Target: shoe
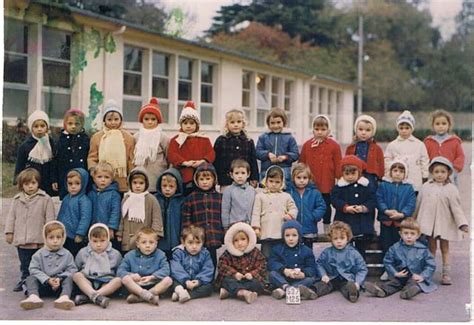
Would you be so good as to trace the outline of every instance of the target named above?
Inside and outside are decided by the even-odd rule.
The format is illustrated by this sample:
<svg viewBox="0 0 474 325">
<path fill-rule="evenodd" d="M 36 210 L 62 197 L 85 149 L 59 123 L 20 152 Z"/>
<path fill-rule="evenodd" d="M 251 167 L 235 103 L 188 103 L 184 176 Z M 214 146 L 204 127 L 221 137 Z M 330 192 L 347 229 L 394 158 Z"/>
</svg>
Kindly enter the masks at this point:
<svg viewBox="0 0 474 325">
<path fill-rule="evenodd" d="M 179 299 L 179 303 L 184 303 L 190 300 L 191 298 L 188 291 L 184 289 L 183 290 L 182 292 L 178 293 Z"/>
<path fill-rule="evenodd" d="M 177 302 L 179 299 L 179 297 L 177 293 L 175 292 L 174 291 L 171 297 L 171 299 L 173 302 Z"/>
<path fill-rule="evenodd" d="M 107 297 L 102 295 L 97 295 L 94 300 L 93 303 L 105 309 L 106 308 L 107 308 L 110 302 L 110 298 Z"/>
<path fill-rule="evenodd" d="M 159 304 L 159 295 L 153 295 L 153 297 L 148 301 L 150 304 L 158 306 Z"/>
<path fill-rule="evenodd" d="M 298 287 L 300 291 L 300 296 L 301 300 L 314 300 L 318 298 L 317 294 L 314 291 L 307 287 L 303 285 L 301 285 Z"/>
<path fill-rule="evenodd" d="M 385 271 L 380 277 L 379 279 L 382 281 L 387 281 L 389 280 L 388 273 Z"/>
<path fill-rule="evenodd" d="M 286 294 L 284 290 L 280 288 L 278 288 L 273 290 L 271 296 L 272 294 L 272 297 L 276 299 L 280 299 L 284 298 Z"/>
<path fill-rule="evenodd" d="M 350 281 L 347 284 L 348 291 L 349 295 L 348 297 L 349 301 L 354 303 L 358 300 L 359 294 L 359 292 L 354 282 Z"/>
<path fill-rule="evenodd" d="M 145 301 L 142 298 L 133 294 L 129 294 L 126 299 L 126 302 L 130 304 L 139 303 Z"/>
<path fill-rule="evenodd" d="M 405 289 L 400 292 L 400 298 L 403 299 L 410 299 L 417 295 L 417 294 L 421 292 L 421 290 L 417 285 L 413 285 Z"/>
<path fill-rule="evenodd" d="M 451 277 L 447 274 L 443 274 L 442 276 L 441 283 L 443 285 L 451 285 L 452 283 Z"/>
<path fill-rule="evenodd" d="M 226 289 L 222 288 L 220 290 L 219 297 L 221 300 L 226 299 L 230 296 L 230 294 Z"/>
<path fill-rule="evenodd" d="M 15 286 L 13 289 L 13 292 L 19 292 L 23 291 L 24 280 L 20 280 Z"/>
<path fill-rule="evenodd" d="M 37 296 L 38 295 L 32 294 L 26 299 L 21 301 L 20 303 L 20 307 L 24 309 L 29 310 L 43 307 L 44 301 Z"/>
<path fill-rule="evenodd" d="M 73 301 L 66 295 L 63 295 L 54 301 L 54 307 L 60 309 L 66 310 L 70 310 L 75 305 Z"/>
<path fill-rule="evenodd" d="M 75 295 L 74 302 L 76 306 L 82 305 L 88 303 L 92 302 L 91 301 L 88 296 L 81 294 Z"/>
<path fill-rule="evenodd" d="M 366 291 L 367 291 L 374 296 L 379 297 L 385 297 L 386 295 L 385 291 L 375 284 L 376 283 L 367 282 L 366 281 L 365 286 Z"/>
<path fill-rule="evenodd" d="M 257 294 L 256 292 L 252 292 L 247 290 L 244 290 L 243 297 L 247 304 L 251 304 L 256 300 L 258 295 Z"/>
</svg>

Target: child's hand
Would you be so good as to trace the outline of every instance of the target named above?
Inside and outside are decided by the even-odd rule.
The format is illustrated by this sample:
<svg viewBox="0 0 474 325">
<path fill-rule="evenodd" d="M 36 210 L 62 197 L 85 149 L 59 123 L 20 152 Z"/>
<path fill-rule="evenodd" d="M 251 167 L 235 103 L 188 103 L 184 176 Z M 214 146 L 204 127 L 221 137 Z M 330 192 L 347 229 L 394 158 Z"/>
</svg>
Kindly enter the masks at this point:
<svg viewBox="0 0 474 325">
<path fill-rule="evenodd" d="M 185 161 L 180 165 L 187 167 L 192 167 L 195 162 L 194 160 L 189 160 L 191 161 Z"/>
<path fill-rule="evenodd" d="M 260 238 L 261 235 L 260 228 L 254 228 L 254 231 L 258 239 L 259 238 Z"/>
<path fill-rule="evenodd" d="M 252 280 L 253 278 L 252 274 L 251 273 L 247 273 L 243 276 L 248 280 Z"/>
<path fill-rule="evenodd" d="M 237 281 L 243 280 L 241 279 L 245 276 L 239 272 L 238 272 L 233 276 L 237 279 L 235 280 L 239 280 Z"/>
<path fill-rule="evenodd" d="M 423 282 L 424 280 L 424 279 L 421 275 L 417 274 L 413 274 L 412 277 L 413 280 L 417 282 Z"/>
<path fill-rule="evenodd" d="M 12 244 L 13 240 L 13 233 L 7 233 L 6 236 L 6 241 L 8 244 Z"/>
<path fill-rule="evenodd" d="M 390 217 L 392 219 L 398 220 L 403 218 L 404 216 L 404 214 L 399 212 L 397 212 Z"/>
<path fill-rule="evenodd" d="M 117 235 L 116 238 L 118 242 L 122 242 L 122 236 Z"/>
<path fill-rule="evenodd" d="M 197 280 L 189 280 L 187 281 L 186 282 L 186 287 L 190 290 L 194 289 L 195 287 L 199 286 L 199 281 Z"/>
<path fill-rule="evenodd" d="M 288 159 L 288 156 L 286 155 L 281 155 L 277 157 L 277 161 L 280 162 L 282 162 Z"/>
<path fill-rule="evenodd" d="M 384 211 L 385 214 L 391 218 L 393 217 L 393 216 L 397 211 L 392 209 L 388 209 Z"/>
<path fill-rule="evenodd" d="M 140 281 L 138 282 L 143 283 L 147 283 L 152 281 L 156 279 L 157 278 L 153 275 L 148 275 L 150 276 L 145 276 L 141 277 Z"/>
<path fill-rule="evenodd" d="M 283 273 L 285 276 L 285 277 L 289 278 L 293 278 L 294 274 L 293 269 L 289 269 L 285 268 L 283 271 Z"/>
<path fill-rule="evenodd" d="M 251 186 L 255 188 L 258 186 L 258 181 L 256 180 L 251 180 L 250 183 Z"/>
<path fill-rule="evenodd" d="M 58 191 L 58 184 L 59 183 L 55 182 L 53 183 L 52 184 L 52 188 L 54 191 Z"/>
<path fill-rule="evenodd" d="M 134 274 L 130 274 L 131 279 L 135 282 L 139 282 L 142 278 L 138 273 L 132 273 Z"/>
<path fill-rule="evenodd" d="M 194 164 L 193 162 L 192 167 L 196 168 L 200 166 L 202 164 L 206 162 L 205 160 L 197 160 L 199 161 L 194 161 Z"/>
<path fill-rule="evenodd" d="M 468 226 L 469 225 L 462 225 L 460 228 L 460 230 L 466 233 L 468 233 L 468 229 L 469 231 Z"/>
<path fill-rule="evenodd" d="M 353 214 L 357 213 L 356 206 L 348 206 L 346 207 L 345 208 L 345 212 L 348 213 Z"/>
<path fill-rule="evenodd" d="M 356 213 L 364 213 L 368 212 L 367 206 L 366 208 L 364 205 L 356 205 L 355 207 L 354 205 Z"/>
<path fill-rule="evenodd" d="M 395 277 L 401 278 L 409 276 L 408 275 L 408 270 L 404 269 L 400 271 L 396 273 L 395 272 Z"/>
<path fill-rule="evenodd" d="M 60 284 L 60 279 L 58 278 L 49 278 L 48 281 L 48 283 L 51 287 L 53 291 L 55 291 L 59 288 Z"/>
<path fill-rule="evenodd" d="M 110 239 L 110 240 L 114 239 L 114 230 L 113 229 L 109 229 Z"/>
<path fill-rule="evenodd" d="M 269 152 L 268 155 L 269 158 L 272 163 L 277 163 L 278 161 L 278 159 L 276 155 L 271 152 Z"/>
<path fill-rule="evenodd" d="M 74 242 L 77 244 L 81 243 L 83 241 L 83 237 L 79 235 L 76 235 L 74 239 Z"/>
<path fill-rule="evenodd" d="M 325 276 L 322 276 L 321 281 L 325 283 L 327 283 L 331 280 L 330 279 L 327 275 L 323 275 Z"/>
<path fill-rule="evenodd" d="M 285 214 L 283 218 L 285 220 L 283 221 L 293 220 L 294 219 L 293 216 L 289 215 L 290 214 Z"/>
</svg>

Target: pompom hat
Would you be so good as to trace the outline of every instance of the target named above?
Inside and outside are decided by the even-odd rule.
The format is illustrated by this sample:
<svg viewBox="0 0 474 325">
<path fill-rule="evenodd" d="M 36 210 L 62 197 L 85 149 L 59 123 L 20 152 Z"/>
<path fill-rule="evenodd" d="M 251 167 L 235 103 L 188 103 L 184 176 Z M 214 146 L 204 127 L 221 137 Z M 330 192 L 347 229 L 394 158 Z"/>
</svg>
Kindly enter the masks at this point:
<svg viewBox="0 0 474 325">
<path fill-rule="evenodd" d="M 410 125 L 413 131 L 415 127 L 415 119 L 411 112 L 407 110 L 404 110 L 398 117 L 396 121 L 396 125 L 397 127 L 402 123 L 406 123 Z"/>
<path fill-rule="evenodd" d="M 158 99 L 154 97 L 152 97 L 149 102 L 143 106 L 142 107 L 139 113 L 139 117 L 138 118 L 140 123 L 142 122 L 145 115 L 146 114 L 151 114 L 155 115 L 158 121 L 158 124 L 161 124 L 163 121 L 162 115 L 160 109 L 158 101 Z"/>
<path fill-rule="evenodd" d="M 200 122 L 200 119 L 199 114 L 195 106 L 194 102 L 190 101 L 187 101 L 184 105 L 179 120 L 179 124 L 181 124 L 184 120 L 189 119 L 193 119 L 199 126 Z"/>
<path fill-rule="evenodd" d="M 362 121 L 366 121 L 373 125 L 373 136 L 375 136 L 376 132 L 377 125 L 376 121 L 372 116 L 363 114 L 357 117 L 354 124 L 354 131 L 356 131 L 358 123 Z"/>
</svg>

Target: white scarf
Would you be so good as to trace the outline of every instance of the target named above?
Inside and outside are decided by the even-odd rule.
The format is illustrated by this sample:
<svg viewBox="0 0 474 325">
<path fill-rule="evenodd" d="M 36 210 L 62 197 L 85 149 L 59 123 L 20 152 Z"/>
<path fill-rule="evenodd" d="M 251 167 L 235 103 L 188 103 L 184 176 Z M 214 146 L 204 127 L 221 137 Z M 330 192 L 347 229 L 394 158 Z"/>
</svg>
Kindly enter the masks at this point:
<svg viewBox="0 0 474 325">
<path fill-rule="evenodd" d="M 208 136 L 201 132 L 197 132 L 189 134 L 184 132 L 179 131 L 178 136 L 176 139 L 176 141 L 179 145 L 180 148 L 184 143 L 188 137 L 207 137 Z"/>
<path fill-rule="evenodd" d="M 30 152 L 28 157 L 28 161 L 29 160 L 36 163 L 43 164 L 51 160 L 52 160 L 53 156 L 48 134 L 46 133 L 43 137 L 39 138 L 33 135 L 32 136 L 37 142 L 36 144 Z"/>
<path fill-rule="evenodd" d="M 118 177 L 127 177 L 127 158 L 126 153 L 125 142 L 121 130 L 117 129 L 109 129 L 104 126 L 104 133 L 101 139 L 99 147 L 99 161 L 105 161 L 111 164 L 114 169 L 114 175 Z"/>
<path fill-rule="evenodd" d="M 89 246 L 88 248 L 90 254 L 85 263 L 82 273 L 88 276 L 101 276 L 113 274 L 111 268 L 110 261 L 108 255 L 111 245 L 110 241 L 107 248 L 104 252 L 99 254 L 94 251 Z"/>
<path fill-rule="evenodd" d="M 145 219 L 145 196 L 150 192 L 146 191 L 142 193 L 134 193 L 130 191 L 126 194 L 128 197 L 124 202 L 122 206 L 122 216 L 124 219 L 128 212 L 128 220 L 134 222 L 140 223 L 144 223 Z"/>
<path fill-rule="evenodd" d="M 158 127 L 151 129 L 145 129 L 142 125 L 139 130 L 138 136 L 138 140 L 135 146 L 134 157 L 134 162 L 135 166 L 144 166 L 147 161 L 151 163 L 156 161 L 158 157 L 158 149 L 160 144 L 161 134 L 161 129 Z"/>
</svg>

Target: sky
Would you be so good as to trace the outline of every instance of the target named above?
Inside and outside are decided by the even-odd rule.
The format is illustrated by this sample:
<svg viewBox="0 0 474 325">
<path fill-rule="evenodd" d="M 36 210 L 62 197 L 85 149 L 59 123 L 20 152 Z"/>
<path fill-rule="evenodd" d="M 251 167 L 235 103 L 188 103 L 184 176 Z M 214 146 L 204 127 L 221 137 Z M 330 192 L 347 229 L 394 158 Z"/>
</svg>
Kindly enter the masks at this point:
<svg viewBox="0 0 474 325">
<path fill-rule="evenodd" d="M 212 18 L 217 15 L 217 10 L 222 6 L 238 2 L 243 3 L 249 3 L 249 0 L 240 1 L 238 0 L 159 0 L 160 3 L 164 5 L 165 9 L 170 10 L 178 6 L 182 8 L 185 11 L 195 15 L 196 20 L 193 26 L 194 28 L 185 37 L 191 39 L 202 36 L 204 31 L 208 29 L 212 24 Z M 462 5 L 462 0 L 429 0 L 429 6 L 433 19 L 433 26 L 440 26 L 442 37 L 446 40 L 455 32 L 455 23 L 454 18 L 461 9 Z M 149 2 L 154 2 L 153 0 Z"/>
</svg>

